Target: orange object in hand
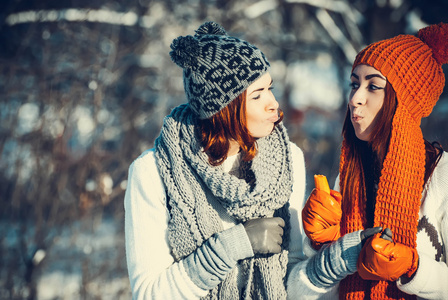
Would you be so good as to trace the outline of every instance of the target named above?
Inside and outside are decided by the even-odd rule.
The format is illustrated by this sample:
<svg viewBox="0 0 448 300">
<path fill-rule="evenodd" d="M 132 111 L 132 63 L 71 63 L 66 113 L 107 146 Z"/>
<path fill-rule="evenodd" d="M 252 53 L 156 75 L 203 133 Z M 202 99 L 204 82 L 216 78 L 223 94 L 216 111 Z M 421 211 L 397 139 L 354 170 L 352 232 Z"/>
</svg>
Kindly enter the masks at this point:
<svg viewBox="0 0 448 300">
<path fill-rule="evenodd" d="M 331 242 L 338 239 L 340 236 L 340 222 L 342 215 L 341 205 L 340 204 L 342 197 L 340 193 L 329 189 L 328 183 L 325 176 L 321 175 L 317 175 L 315 178 L 315 183 L 316 187 L 310 195 L 302 211 L 302 219 L 305 233 L 311 241 L 314 248 L 319 249 L 324 243 Z"/>
<path fill-rule="evenodd" d="M 392 242 L 376 235 L 372 238 L 368 240 L 362 249 L 358 258 L 357 267 L 358 272 L 361 277 L 366 280 L 382 280 L 395 281 L 403 275 L 410 277 L 414 274 L 418 267 L 418 253 L 415 249 L 402 244 Z"/>
<path fill-rule="evenodd" d="M 328 182 L 328 181 L 325 175 L 314 175 L 315 188 L 321 190 L 330 194 L 330 188 Z"/>
</svg>

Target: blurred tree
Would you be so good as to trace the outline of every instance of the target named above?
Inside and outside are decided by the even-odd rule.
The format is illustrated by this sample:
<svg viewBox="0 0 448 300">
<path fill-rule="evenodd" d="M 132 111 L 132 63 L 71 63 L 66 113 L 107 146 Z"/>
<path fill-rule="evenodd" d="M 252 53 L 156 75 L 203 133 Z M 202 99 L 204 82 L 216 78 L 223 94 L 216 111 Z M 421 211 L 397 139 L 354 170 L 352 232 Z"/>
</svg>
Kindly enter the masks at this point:
<svg viewBox="0 0 448 300">
<path fill-rule="evenodd" d="M 416 24 L 435 23 L 444 20 L 448 4 L 442 0 L 431 2 L 412 0 L 334 0 L 209 1 L 201 0 L 139 0 L 127 1 L 71 0 L 45 1 L 5 0 L 0 2 L 0 85 L 4 94 L 0 99 L 0 293 L 2 299 L 25 299 L 52 298 L 113 299 L 130 297 L 124 254 L 123 229 L 123 201 L 128 166 L 141 152 L 153 146 L 165 116 L 172 108 L 185 101 L 181 70 L 169 60 L 169 45 L 176 36 L 192 34 L 203 21 L 213 20 L 221 24 L 232 34 L 242 36 L 262 49 L 271 62 L 276 96 L 285 112 L 285 123 L 292 139 L 304 150 L 309 178 L 316 173 L 326 174 L 332 183 L 338 172 L 341 123 L 346 109 L 347 77 L 356 52 L 369 43 L 401 33 L 416 33 Z M 422 124 L 430 139 L 437 139 L 446 146 L 448 141 L 443 129 L 448 128 L 445 116 L 448 111 L 447 99 L 445 95 L 437 105 L 433 114 Z M 71 291 L 68 285 L 48 285 L 50 274 L 57 271 L 74 275 L 76 287 Z M 114 238 L 107 247 L 86 236 L 106 235 L 104 225 Z"/>
</svg>

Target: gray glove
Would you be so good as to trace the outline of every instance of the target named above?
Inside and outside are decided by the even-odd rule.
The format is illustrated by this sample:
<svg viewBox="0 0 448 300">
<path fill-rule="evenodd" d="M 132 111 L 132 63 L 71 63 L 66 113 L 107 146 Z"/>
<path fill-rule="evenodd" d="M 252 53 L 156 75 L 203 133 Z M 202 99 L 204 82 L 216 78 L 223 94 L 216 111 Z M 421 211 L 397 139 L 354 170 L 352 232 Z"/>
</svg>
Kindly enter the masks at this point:
<svg viewBox="0 0 448 300">
<path fill-rule="evenodd" d="M 387 228 L 385 228 L 380 237 L 389 241 L 393 242 L 392 236 L 393 238 L 393 234 L 391 230 L 392 229 Z"/>
<path fill-rule="evenodd" d="M 283 228 L 285 225 L 284 219 L 277 217 L 272 218 L 260 218 L 249 220 L 243 224 L 255 254 L 259 253 L 261 254 L 276 253 L 280 253 L 282 249 L 281 248 L 283 232 Z"/>
<path fill-rule="evenodd" d="M 382 227 L 375 227 L 371 228 L 368 228 L 362 231 L 360 235 L 361 239 L 362 246 L 363 246 L 367 239 L 382 231 Z"/>
</svg>

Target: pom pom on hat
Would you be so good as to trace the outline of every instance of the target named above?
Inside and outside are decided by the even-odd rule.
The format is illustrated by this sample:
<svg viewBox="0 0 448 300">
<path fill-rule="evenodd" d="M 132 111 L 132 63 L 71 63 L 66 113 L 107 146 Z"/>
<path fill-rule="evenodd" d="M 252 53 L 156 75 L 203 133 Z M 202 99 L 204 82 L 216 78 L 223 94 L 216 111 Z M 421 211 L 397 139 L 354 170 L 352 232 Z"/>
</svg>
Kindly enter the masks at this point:
<svg viewBox="0 0 448 300">
<path fill-rule="evenodd" d="M 184 37 L 182 36 L 175 39 L 172 43 L 170 47 L 172 50 L 170 54 L 171 59 L 179 66 L 183 68 L 194 68 L 197 64 L 197 57 L 199 54 L 199 43 L 194 37 L 190 36 L 186 36 Z"/>
<path fill-rule="evenodd" d="M 225 30 L 222 26 L 215 22 L 210 21 L 203 24 L 195 31 L 195 36 L 202 35 L 227 35 L 226 31 Z"/>
<path fill-rule="evenodd" d="M 195 31 L 195 36 L 182 36 L 175 39 L 172 43 L 170 47 L 172 50 L 170 54 L 171 59 L 179 66 L 183 68 L 190 68 L 195 69 L 197 63 L 197 57 L 200 53 L 200 48 L 198 39 L 203 35 L 217 35 L 226 36 L 227 34 L 225 30 L 222 26 L 217 23 L 211 21 L 203 24 Z"/>
<path fill-rule="evenodd" d="M 434 59 L 440 64 L 444 64 L 448 63 L 448 24 L 441 23 L 435 25 L 429 26 L 419 30 L 418 35 L 419 38 L 432 49 Z"/>
</svg>

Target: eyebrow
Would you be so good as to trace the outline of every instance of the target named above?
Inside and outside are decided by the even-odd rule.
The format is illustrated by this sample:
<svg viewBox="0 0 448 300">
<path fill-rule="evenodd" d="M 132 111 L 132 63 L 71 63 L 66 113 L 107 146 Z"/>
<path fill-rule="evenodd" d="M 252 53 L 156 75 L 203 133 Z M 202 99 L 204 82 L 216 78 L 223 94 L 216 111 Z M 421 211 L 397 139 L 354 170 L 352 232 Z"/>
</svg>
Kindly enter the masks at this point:
<svg viewBox="0 0 448 300">
<path fill-rule="evenodd" d="M 264 90 L 264 86 L 263 88 L 260 88 L 251 92 L 249 95 L 250 95 L 255 92 Z M 269 85 L 270 87 L 273 83 L 273 80 L 272 79 Z"/>
<path fill-rule="evenodd" d="M 384 77 L 379 74 L 369 74 L 371 75 L 367 75 L 366 74 L 365 79 L 368 80 L 375 77 L 379 78 L 383 80 L 387 80 Z M 359 80 L 359 76 L 357 74 L 353 73 L 352 72 L 351 77 L 354 77 Z"/>
</svg>

